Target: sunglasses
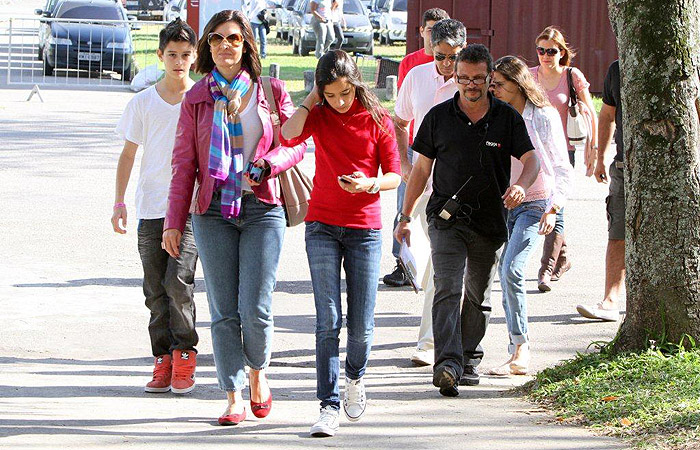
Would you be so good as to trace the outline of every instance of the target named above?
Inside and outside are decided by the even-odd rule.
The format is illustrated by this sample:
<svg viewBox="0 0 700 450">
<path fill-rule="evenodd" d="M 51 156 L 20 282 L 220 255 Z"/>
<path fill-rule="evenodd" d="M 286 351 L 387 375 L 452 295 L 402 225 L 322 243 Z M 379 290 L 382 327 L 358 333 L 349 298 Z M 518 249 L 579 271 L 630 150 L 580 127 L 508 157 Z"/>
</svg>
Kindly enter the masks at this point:
<svg viewBox="0 0 700 450">
<path fill-rule="evenodd" d="M 551 57 L 554 56 L 559 53 L 559 49 L 557 48 L 546 48 L 541 47 L 537 46 L 539 47 L 536 47 L 537 53 L 542 56 L 546 55 Z"/>
<path fill-rule="evenodd" d="M 216 32 L 208 33 L 207 42 L 212 47 L 219 47 L 225 40 L 230 46 L 237 47 L 243 45 L 244 40 L 242 34 L 238 33 L 233 33 L 226 37 Z"/>
<path fill-rule="evenodd" d="M 457 83 L 463 85 L 468 86 L 470 83 L 476 85 L 474 86 L 479 86 L 483 85 L 488 82 L 489 77 L 479 77 L 473 78 L 473 79 L 466 76 L 455 76 Z"/>
<path fill-rule="evenodd" d="M 446 58 L 450 60 L 451 62 L 455 62 L 457 58 L 457 54 L 447 55 L 440 53 L 434 53 L 434 58 L 435 60 L 440 62 L 445 60 Z"/>
</svg>

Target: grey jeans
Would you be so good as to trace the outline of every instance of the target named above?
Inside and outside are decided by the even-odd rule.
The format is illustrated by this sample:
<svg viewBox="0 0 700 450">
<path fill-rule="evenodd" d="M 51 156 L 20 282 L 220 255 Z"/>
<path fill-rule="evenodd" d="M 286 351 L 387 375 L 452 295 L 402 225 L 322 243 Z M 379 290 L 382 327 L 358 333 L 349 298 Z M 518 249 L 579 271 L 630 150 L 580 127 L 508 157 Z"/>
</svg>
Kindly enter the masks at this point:
<svg viewBox="0 0 700 450">
<path fill-rule="evenodd" d="M 146 298 L 145 302 L 151 313 L 148 327 L 153 355 L 157 356 L 171 353 L 174 349 L 183 350 L 194 350 L 198 342 L 198 336 L 195 329 L 196 314 L 193 296 L 195 285 L 194 279 L 198 255 L 192 230 L 190 218 L 188 219 L 180 245 L 180 255 L 177 259 L 173 258 L 161 247 L 164 219 L 140 219 L 138 226 L 138 247 L 144 271 L 143 291 Z"/>
<path fill-rule="evenodd" d="M 477 366 L 483 358 L 483 350 L 480 343 L 485 334 L 491 311 L 490 294 L 502 248 L 503 242 L 487 238 L 472 231 L 462 219 L 452 223 L 433 216 L 429 222 L 429 233 L 434 274 L 435 292 L 432 311 L 435 352 L 435 369 L 447 365 L 451 366 L 460 377 L 465 365 Z"/>
<path fill-rule="evenodd" d="M 315 54 L 316 58 L 320 58 L 327 52 L 328 52 L 335 38 L 333 27 L 333 23 L 329 21 L 325 23 L 321 22 L 316 16 L 312 16 L 311 20 L 311 24 L 315 34 L 316 39 L 315 50 Z"/>
</svg>

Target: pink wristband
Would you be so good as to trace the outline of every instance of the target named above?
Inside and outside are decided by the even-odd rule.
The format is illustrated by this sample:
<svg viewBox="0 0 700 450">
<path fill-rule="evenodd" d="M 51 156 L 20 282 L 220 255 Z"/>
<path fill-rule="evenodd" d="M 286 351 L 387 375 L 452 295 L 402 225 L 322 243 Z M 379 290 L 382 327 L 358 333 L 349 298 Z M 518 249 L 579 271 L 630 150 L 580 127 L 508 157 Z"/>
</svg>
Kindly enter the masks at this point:
<svg viewBox="0 0 700 450">
<path fill-rule="evenodd" d="M 113 208 L 115 209 L 124 207 L 125 209 L 126 205 L 125 203 L 116 203 Z"/>
</svg>

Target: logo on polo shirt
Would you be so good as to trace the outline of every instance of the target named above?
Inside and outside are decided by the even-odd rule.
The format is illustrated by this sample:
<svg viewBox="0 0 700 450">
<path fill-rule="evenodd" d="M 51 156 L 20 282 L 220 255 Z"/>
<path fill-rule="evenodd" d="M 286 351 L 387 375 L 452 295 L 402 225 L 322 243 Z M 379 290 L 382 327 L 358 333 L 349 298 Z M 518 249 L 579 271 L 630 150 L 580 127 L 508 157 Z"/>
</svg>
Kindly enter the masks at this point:
<svg viewBox="0 0 700 450">
<path fill-rule="evenodd" d="M 486 141 L 485 144 L 487 146 L 492 147 L 501 148 L 501 143 L 498 143 L 490 141 Z"/>
</svg>

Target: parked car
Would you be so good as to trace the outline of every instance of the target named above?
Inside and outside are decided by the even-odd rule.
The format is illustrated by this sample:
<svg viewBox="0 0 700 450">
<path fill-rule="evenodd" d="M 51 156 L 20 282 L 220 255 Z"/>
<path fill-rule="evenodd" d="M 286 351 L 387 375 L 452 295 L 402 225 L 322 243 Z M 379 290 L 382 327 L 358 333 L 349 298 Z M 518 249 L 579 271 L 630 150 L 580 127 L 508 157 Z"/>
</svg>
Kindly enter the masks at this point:
<svg viewBox="0 0 700 450">
<path fill-rule="evenodd" d="M 43 9 L 35 9 L 35 14 L 41 16 L 44 18 L 53 18 L 56 8 L 61 0 L 46 0 Z M 49 22 L 45 20 L 40 20 L 39 29 L 39 36 L 48 34 Z M 43 57 L 43 46 L 41 42 L 39 42 L 37 56 L 40 61 Z"/>
<path fill-rule="evenodd" d="M 277 4 L 274 10 L 274 14 L 276 18 L 276 37 L 284 41 L 291 42 L 291 36 L 290 29 L 291 31 L 290 17 L 291 11 L 293 11 L 296 0 L 283 0 Z"/>
<path fill-rule="evenodd" d="M 92 20 L 104 20 L 127 21 L 126 11 L 119 3 L 112 0 L 62 0 L 55 12 L 55 19 L 75 19 L 81 22 L 61 21 L 50 21 L 47 32 L 39 36 L 45 75 L 52 75 L 55 69 L 75 69 L 93 71 L 111 71 L 121 73 L 124 81 L 130 81 L 134 73 L 133 54 L 133 46 L 130 26 L 127 22 L 118 23 L 88 22 Z"/>
<path fill-rule="evenodd" d="M 407 0 L 377 0 L 376 8 L 380 15 L 378 19 L 379 23 L 379 37 L 380 43 L 392 44 L 395 41 L 406 41 L 407 19 Z"/>
<path fill-rule="evenodd" d="M 163 13 L 165 21 L 169 22 L 178 18 L 184 21 L 187 21 L 187 0 L 170 0 L 165 6 Z"/>
<path fill-rule="evenodd" d="M 126 8 L 128 15 L 133 16 L 140 20 L 162 20 L 164 17 L 165 0 L 126 0 Z"/>
<path fill-rule="evenodd" d="M 342 47 L 344 51 L 368 54 L 373 54 L 373 33 L 366 9 L 359 0 L 343 0 L 343 12 L 347 27 L 345 31 L 345 40 Z M 293 8 L 290 13 L 293 53 L 306 56 L 315 49 L 316 37 L 311 25 L 311 13 L 309 0 L 296 0 Z"/>
</svg>

